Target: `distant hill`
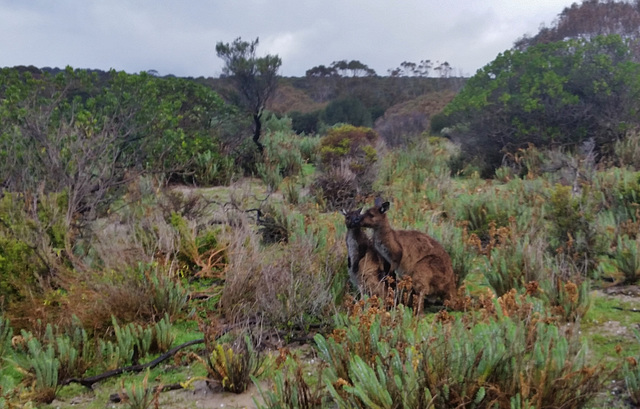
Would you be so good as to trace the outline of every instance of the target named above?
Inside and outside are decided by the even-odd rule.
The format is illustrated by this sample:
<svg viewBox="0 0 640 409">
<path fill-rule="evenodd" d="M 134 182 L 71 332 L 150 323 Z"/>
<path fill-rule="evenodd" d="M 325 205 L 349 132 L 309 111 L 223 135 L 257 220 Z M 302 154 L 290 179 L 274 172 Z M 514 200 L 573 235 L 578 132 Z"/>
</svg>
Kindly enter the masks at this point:
<svg viewBox="0 0 640 409">
<path fill-rule="evenodd" d="M 274 96 L 266 106 L 269 110 L 280 115 L 320 112 L 333 102 L 347 99 L 360 101 L 371 114 L 373 126 L 390 145 L 404 144 L 407 135 L 417 135 L 428 129 L 430 118 L 441 111 L 461 89 L 467 78 L 378 77 L 283 77 Z M 229 81 L 223 78 L 197 79 L 212 87 L 228 101 L 233 102 L 235 98 L 235 92 Z"/>
</svg>

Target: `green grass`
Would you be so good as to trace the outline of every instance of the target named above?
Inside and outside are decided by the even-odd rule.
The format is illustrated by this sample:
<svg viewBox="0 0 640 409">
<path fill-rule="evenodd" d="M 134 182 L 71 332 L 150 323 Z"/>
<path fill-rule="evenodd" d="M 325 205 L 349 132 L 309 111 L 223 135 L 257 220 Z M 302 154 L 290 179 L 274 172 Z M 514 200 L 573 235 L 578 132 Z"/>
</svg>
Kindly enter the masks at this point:
<svg viewBox="0 0 640 409">
<path fill-rule="evenodd" d="M 633 309 L 640 311 L 640 299 L 632 300 L 625 300 L 615 297 L 606 296 L 594 291 L 592 295 L 592 304 L 582 321 L 581 326 L 582 335 L 589 345 L 593 362 L 603 362 L 608 365 L 615 365 L 621 361 L 617 358 L 629 356 L 640 358 L 640 343 L 635 338 L 631 330 L 635 326 L 640 322 L 640 312 L 634 312 Z M 616 350 L 617 346 L 623 348 L 619 355 Z"/>
</svg>

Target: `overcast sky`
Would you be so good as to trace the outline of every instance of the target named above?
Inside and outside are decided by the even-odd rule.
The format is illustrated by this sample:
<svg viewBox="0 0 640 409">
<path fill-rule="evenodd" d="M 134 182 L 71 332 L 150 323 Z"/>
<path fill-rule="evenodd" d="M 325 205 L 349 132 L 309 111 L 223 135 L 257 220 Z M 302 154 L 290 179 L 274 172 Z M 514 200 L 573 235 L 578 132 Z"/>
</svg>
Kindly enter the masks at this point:
<svg viewBox="0 0 640 409">
<path fill-rule="evenodd" d="M 0 0 L 0 66 L 31 65 L 42 67 L 113 69 L 134 73 L 153 69 L 164 75 L 217 77 L 221 73 L 222 61 L 215 54 L 216 41 L 230 42 L 239 37 L 245 40 L 260 39 L 258 54 L 278 54 L 283 60 L 281 74 L 287 76 L 303 76 L 308 68 L 341 60 L 358 60 L 384 75 L 404 61 L 447 61 L 454 69 L 454 74 L 472 75 L 525 34 L 535 35 L 542 24 L 550 25 L 562 10 L 572 4 L 570 0 L 186 0 Z"/>
</svg>

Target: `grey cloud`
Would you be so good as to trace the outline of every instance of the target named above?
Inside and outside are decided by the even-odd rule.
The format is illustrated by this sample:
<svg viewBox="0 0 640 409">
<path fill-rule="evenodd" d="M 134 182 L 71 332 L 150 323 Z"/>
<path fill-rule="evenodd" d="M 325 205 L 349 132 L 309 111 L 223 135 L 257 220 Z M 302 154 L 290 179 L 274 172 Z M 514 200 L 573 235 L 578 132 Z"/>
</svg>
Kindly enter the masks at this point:
<svg viewBox="0 0 640 409">
<path fill-rule="evenodd" d="M 402 62 L 426 59 L 445 61 L 468 75 L 488 63 L 525 33 L 534 34 L 541 23 L 550 23 L 571 1 L 567 0 L 521 1 L 506 0 L 468 1 L 404 0 L 400 2 L 376 0 L 269 0 L 232 0 L 178 2 L 166 0 L 112 0 L 105 2 L 96 0 L 18 1 L 0 0 L 0 66 L 27 65 L 110 69 L 137 72 L 150 69 L 182 76 L 217 76 L 223 63 L 215 56 L 215 42 L 228 42 L 240 36 L 246 40 L 260 37 L 259 53 L 277 53 L 283 58 L 282 75 L 301 76 L 308 68 L 342 59 L 358 59 L 382 75 Z"/>
</svg>

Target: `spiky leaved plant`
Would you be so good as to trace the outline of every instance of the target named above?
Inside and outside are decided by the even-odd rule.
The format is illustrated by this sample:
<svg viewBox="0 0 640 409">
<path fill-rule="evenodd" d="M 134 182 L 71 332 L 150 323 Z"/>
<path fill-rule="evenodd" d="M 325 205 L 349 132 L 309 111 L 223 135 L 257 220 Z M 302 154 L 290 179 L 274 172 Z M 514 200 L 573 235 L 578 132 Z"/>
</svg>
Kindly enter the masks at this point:
<svg viewBox="0 0 640 409">
<path fill-rule="evenodd" d="M 207 371 L 209 377 L 220 384 L 225 391 L 236 393 L 241 393 L 245 391 L 251 382 L 251 377 L 258 377 L 262 375 L 266 368 L 264 357 L 256 351 L 249 336 L 245 335 L 244 337 L 237 339 L 233 345 L 215 343 L 209 356 L 205 359 L 195 356 L 204 366 Z"/>
<path fill-rule="evenodd" d="M 129 409 L 147 409 L 154 405 L 158 408 L 158 399 L 163 387 L 160 386 L 153 388 L 148 387 L 148 382 L 149 372 L 148 370 L 141 384 L 134 383 L 125 386 L 124 379 L 122 382 L 121 391 L 119 395 L 122 402 L 126 403 Z"/>
</svg>

